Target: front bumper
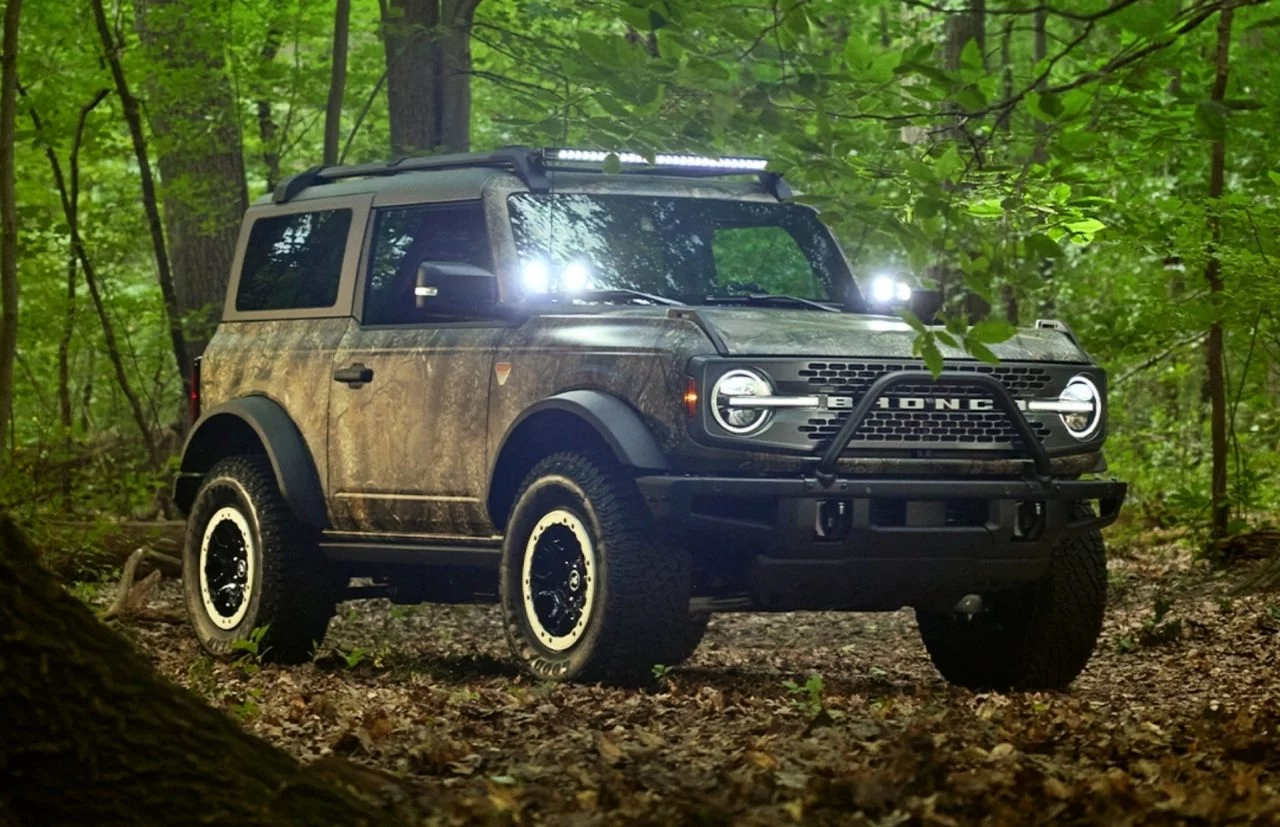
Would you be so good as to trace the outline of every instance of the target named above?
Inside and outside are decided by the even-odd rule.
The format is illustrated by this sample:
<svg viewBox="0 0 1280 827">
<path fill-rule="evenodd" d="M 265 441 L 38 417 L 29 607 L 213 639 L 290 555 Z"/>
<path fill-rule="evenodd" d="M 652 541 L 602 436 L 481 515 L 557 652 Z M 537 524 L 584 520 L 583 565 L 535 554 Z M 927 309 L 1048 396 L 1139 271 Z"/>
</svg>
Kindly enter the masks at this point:
<svg viewBox="0 0 1280 827">
<path fill-rule="evenodd" d="M 636 480 L 659 526 L 688 541 L 695 557 L 724 561 L 727 548 L 745 565 L 745 583 L 753 608 L 783 610 L 806 609 L 889 610 L 904 606 L 951 607 L 965 594 L 988 592 L 1036 579 L 1046 572 L 1053 546 L 1066 537 L 1102 528 L 1116 519 L 1127 488 L 1124 482 L 1054 479 L 951 479 L 822 478 L 814 477 L 764 478 L 645 476 Z M 1075 503 L 1093 503 L 1095 515 L 1084 519 L 1072 508 Z"/>
</svg>

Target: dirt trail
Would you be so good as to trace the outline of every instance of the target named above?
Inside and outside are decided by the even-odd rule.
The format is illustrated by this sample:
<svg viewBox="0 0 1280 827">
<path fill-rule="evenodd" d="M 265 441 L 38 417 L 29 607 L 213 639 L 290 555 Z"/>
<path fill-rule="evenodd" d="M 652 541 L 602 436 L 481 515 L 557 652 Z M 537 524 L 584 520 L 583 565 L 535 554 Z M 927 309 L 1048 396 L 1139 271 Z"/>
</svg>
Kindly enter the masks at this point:
<svg viewBox="0 0 1280 827">
<path fill-rule="evenodd" d="M 236 715 L 252 730 L 306 760 L 336 753 L 407 779 L 445 823 L 466 820 L 502 823 L 962 824 L 1280 822 L 1280 605 L 1280 597 L 1229 597 L 1230 585 L 1249 571 L 1215 578 L 1166 548 L 1145 558 L 1112 561 L 1113 603 L 1097 656 L 1068 694 L 978 695 L 946 685 L 934 672 L 916 635 L 912 614 L 718 615 L 697 655 L 649 692 L 530 683 L 509 662 L 495 610 L 485 607 L 391 607 L 381 602 L 343 605 L 318 663 L 292 668 L 215 664 L 203 657 L 184 627 L 136 625 L 129 630 L 165 673 Z"/>
</svg>

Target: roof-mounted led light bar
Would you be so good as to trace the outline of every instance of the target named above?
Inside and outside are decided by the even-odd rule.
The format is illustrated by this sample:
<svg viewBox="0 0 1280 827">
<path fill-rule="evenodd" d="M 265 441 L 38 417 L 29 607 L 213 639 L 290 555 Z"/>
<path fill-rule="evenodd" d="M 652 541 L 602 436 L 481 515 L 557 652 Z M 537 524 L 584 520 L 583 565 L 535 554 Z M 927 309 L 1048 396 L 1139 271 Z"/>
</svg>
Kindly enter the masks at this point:
<svg viewBox="0 0 1280 827">
<path fill-rule="evenodd" d="M 655 155 L 652 163 L 638 153 L 621 151 L 612 153 L 604 151 L 562 148 L 545 149 L 547 160 L 552 163 L 561 162 L 604 163 L 610 154 L 615 154 L 621 164 L 633 166 L 665 167 L 750 172 L 763 172 L 767 165 L 767 159 L 744 157 L 726 157 L 716 158 L 702 155 L 661 153 Z"/>
<path fill-rule="evenodd" d="M 602 165 L 611 153 L 606 151 L 562 148 L 537 149 L 528 147 L 512 146 L 485 153 L 408 157 L 385 163 L 375 163 L 350 166 L 317 166 L 281 181 L 273 193 L 274 203 L 288 203 L 308 188 L 344 179 L 391 176 L 416 171 L 458 169 L 484 167 L 510 170 L 535 193 L 549 190 L 548 168 L 574 169 L 574 165 Z M 656 154 L 652 163 L 636 152 L 617 152 L 618 159 L 628 174 L 666 174 L 688 177 L 713 177 L 754 173 L 768 190 L 781 200 L 791 198 L 791 192 L 779 173 L 767 170 L 766 159 L 736 156 L 718 158 L 694 154 L 664 153 Z"/>
</svg>

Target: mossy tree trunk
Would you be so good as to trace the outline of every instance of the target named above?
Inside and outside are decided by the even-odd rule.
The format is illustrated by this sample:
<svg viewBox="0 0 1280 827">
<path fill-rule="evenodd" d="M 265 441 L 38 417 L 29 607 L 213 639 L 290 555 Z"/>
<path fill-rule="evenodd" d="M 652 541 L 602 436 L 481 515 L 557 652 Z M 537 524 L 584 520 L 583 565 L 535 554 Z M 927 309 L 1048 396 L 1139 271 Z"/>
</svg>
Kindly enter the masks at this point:
<svg viewBox="0 0 1280 827">
<path fill-rule="evenodd" d="M 101 623 L 46 572 L 15 527 L 0 515 L 0 734 L 0 824 L 296 824 L 319 825 L 388 823 L 385 814 L 375 812 L 358 797 L 237 726 L 228 716 L 209 707 L 194 695 L 161 679 L 133 648 Z"/>
</svg>

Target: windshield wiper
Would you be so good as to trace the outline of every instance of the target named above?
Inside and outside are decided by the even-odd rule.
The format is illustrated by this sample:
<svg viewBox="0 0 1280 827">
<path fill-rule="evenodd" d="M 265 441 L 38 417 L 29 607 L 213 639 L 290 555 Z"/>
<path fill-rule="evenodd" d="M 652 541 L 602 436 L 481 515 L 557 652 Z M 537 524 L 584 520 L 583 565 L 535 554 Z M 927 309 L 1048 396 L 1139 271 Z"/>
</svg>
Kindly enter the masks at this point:
<svg viewBox="0 0 1280 827">
<path fill-rule="evenodd" d="M 704 302 L 711 304 L 740 302 L 746 304 L 803 306 L 822 311 L 840 313 L 840 310 L 817 301 L 796 296 L 783 294 L 752 293 L 748 294 L 721 296 L 704 296 Z"/>
<path fill-rule="evenodd" d="M 579 299 L 609 302 L 622 302 L 638 300 L 652 304 L 670 306 L 683 306 L 683 302 L 673 299 L 640 291 L 623 288 L 602 288 L 576 291 L 569 293 L 556 293 L 553 297 L 559 300 L 570 299 Z"/>
</svg>

